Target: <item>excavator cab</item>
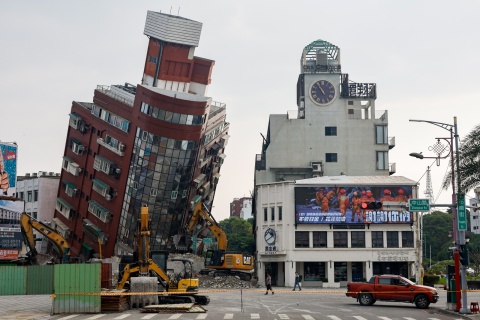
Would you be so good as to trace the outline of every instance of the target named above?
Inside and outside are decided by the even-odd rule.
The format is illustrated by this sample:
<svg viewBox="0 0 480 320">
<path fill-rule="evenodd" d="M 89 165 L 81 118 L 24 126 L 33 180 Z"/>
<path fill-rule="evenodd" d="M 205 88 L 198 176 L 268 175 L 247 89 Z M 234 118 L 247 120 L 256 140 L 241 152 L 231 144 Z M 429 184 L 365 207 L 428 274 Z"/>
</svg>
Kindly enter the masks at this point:
<svg viewBox="0 0 480 320">
<path fill-rule="evenodd" d="M 189 259 L 181 258 L 175 258 L 171 260 L 175 265 L 175 272 L 170 278 L 168 285 L 168 292 L 198 292 L 198 279 L 193 278 L 193 260 Z"/>
<path fill-rule="evenodd" d="M 205 265 L 206 267 L 213 266 L 222 266 L 224 261 L 224 253 L 226 253 L 222 250 L 214 250 L 210 249 L 206 251 L 205 260 Z"/>
</svg>

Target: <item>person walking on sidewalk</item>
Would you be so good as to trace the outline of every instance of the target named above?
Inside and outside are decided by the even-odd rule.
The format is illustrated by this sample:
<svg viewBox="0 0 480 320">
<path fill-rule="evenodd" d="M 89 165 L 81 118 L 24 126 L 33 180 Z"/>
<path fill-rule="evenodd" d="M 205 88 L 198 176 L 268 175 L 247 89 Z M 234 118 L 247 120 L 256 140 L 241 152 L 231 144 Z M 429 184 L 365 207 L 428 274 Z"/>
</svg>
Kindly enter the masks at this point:
<svg viewBox="0 0 480 320">
<path fill-rule="evenodd" d="M 296 273 L 295 271 L 295 282 L 294 287 L 292 291 L 296 291 L 295 290 L 298 285 L 299 291 L 303 290 L 301 288 L 300 280 L 300 276 L 297 271 Z"/>
<path fill-rule="evenodd" d="M 271 286 L 271 277 L 269 273 L 267 273 L 266 282 L 266 290 L 267 290 L 265 294 L 266 295 L 268 295 L 268 291 L 269 289 L 272 293 L 273 296 L 274 292 Z"/>
</svg>

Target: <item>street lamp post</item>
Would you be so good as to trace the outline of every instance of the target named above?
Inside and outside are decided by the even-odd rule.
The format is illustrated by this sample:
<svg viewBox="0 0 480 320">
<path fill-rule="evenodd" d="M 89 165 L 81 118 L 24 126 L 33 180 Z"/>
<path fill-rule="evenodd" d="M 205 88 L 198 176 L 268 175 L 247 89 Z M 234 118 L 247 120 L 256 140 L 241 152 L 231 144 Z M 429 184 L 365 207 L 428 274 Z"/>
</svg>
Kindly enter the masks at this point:
<svg viewBox="0 0 480 320">
<path fill-rule="evenodd" d="M 460 265 L 459 256 L 459 246 L 465 245 L 465 230 L 459 230 L 458 222 L 457 199 L 457 193 L 461 194 L 459 163 L 459 152 L 457 124 L 457 118 L 454 117 L 454 125 L 437 122 L 425 120 L 408 120 L 412 122 L 426 122 L 440 127 L 450 132 L 450 138 L 436 138 L 446 140 L 450 146 L 450 151 L 452 174 L 452 199 L 453 235 L 455 242 L 454 263 L 455 261 L 457 309 L 455 309 L 461 313 L 470 313 L 470 311 L 467 307 L 467 289 L 466 270 L 467 266 Z M 412 153 L 411 156 L 422 159 L 425 158 L 422 154 Z M 453 154 L 453 140 L 455 137 L 455 158 Z M 437 158 L 439 162 L 441 151 L 439 150 L 433 150 L 438 152 Z M 458 291 L 461 285 L 461 308 L 460 305 L 460 295 Z M 459 279 L 459 268 L 460 272 L 461 284 Z M 456 179 L 457 183 L 455 186 L 455 180 Z"/>
</svg>

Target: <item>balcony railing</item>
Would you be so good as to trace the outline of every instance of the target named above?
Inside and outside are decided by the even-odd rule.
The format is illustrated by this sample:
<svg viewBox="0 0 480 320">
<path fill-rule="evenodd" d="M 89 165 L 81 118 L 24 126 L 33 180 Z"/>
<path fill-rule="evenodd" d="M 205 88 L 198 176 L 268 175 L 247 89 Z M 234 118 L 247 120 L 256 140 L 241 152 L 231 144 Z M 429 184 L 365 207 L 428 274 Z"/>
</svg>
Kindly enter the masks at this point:
<svg viewBox="0 0 480 320">
<path fill-rule="evenodd" d="M 116 148 L 105 142 L 103 138 L 99 138 L 97 139 L 97 143 L 98 143 L 104 147 L 121 156 L 124 156 L 124 152 Z"/>
<path fill-rule="evenodd" d="M 396 173 L 396 163 L 389 163 L 389 174 L 392 175 Z"/>
<path fill-rule="evenodd" d="M 391 148 L 395 147 L 395 137 L 390 137 L 388 138 L 389 140 L 389 149 L 393 149 Z"/>
<path fill-rule="evenodd" d="M 97 85 L 97 90 L 113 98 L 114 99 L 130 106 L 133 107 L 134 103 L 134 100 L 126 98 L 111 91 L 111 87 L 110 86 L 102 85 Z"/>
</svg>

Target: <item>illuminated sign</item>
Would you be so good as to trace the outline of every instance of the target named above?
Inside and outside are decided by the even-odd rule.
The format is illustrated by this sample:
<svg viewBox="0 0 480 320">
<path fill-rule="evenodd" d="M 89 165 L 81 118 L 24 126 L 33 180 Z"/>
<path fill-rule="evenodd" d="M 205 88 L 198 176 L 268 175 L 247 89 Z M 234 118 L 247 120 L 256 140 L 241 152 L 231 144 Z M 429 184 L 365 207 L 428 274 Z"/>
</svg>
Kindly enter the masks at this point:
<svg viewBox="0 0 480 320">
<path fill-rule="evenodd" d="M 399 224 L 412 223 L 413 219 L 412 212 L 405 210 L 412 195 L 412 186 L 363 186 L 337 186 L 295 187 L 295 222 L 298 224 L 342 224 L 346 225 L 351 224 L 380 224 L 384 223 Z M 388 205 L 384 205 L 374 209 L 364 209 L 372 206 L 362 206 L 363 203 L 371 203 L 373 202 L 388 202 Z"/>
</svg>

